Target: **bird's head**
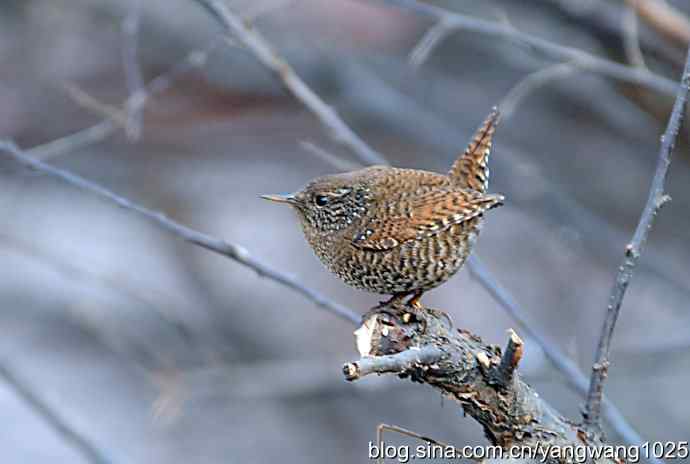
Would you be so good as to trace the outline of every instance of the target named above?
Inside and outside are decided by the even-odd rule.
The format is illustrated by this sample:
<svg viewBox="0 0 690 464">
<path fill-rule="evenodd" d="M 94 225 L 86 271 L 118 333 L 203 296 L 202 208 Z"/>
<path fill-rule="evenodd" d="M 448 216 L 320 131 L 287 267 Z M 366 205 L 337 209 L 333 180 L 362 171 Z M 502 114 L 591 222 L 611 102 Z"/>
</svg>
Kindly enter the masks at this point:
<svg viewBox="0 0 690 464">
<path fill-rule="evenodd" d="M 367 175 L 361 175 L 361 170 L 348 173 L 320 177 L 311 181 L 301 189 L 293 193 L 285 195 L 262 195 L 264 199 L 289 205 L 297 211 L 305 231 L 324 235 L 342 231 L 359 222 L 364 215 L 366 215 L 371 198 L 371 193 L 366 181 Z"/>
</svg>

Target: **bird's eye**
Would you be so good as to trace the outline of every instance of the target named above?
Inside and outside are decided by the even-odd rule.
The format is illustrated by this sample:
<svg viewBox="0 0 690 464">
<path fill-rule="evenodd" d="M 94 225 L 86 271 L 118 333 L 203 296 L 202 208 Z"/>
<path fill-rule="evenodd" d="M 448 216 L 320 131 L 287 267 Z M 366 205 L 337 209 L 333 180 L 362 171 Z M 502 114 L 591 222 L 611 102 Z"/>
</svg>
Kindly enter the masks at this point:
<svg viewBox="0 0 690 464">
<path fill-rule="evenodd" d="M 314 200 L 316 205 L 320 207 L 326 206 L 329 202 L 329 197 L 324 195 L 317 195 Z"/>
</svg>

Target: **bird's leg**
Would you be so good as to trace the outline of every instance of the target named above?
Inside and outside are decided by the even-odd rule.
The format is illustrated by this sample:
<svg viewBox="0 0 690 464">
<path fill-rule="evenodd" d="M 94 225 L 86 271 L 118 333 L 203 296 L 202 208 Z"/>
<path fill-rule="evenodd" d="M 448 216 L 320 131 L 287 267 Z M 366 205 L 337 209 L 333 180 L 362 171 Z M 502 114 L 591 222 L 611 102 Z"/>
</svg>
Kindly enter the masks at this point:
<svg viewBox="0 0 690 464">
<path fill-rule="evenodd" d="M 396 293 L 388 300 L 381 302 L 380 303 L 380 307 L 389 307 L 396 306 L 401 303 L 404 298 L 411 294 L 408 292 L 403 292 L 399 293 Z"/>
<path fill-rule="evenodd" d="M 424 290 L 417 290 L 410 292 L 403 292 L 394 294 L 390 299 L 384 302 L 381 302 L 379 308 L 383 308 L 388 307 L 393 308 L 397 306 L 403 301 L 405 297 L 411 296 L 404 306 L 412 310 L 403 314 L 402 319 L 404 323 L 409 323 L 414 320 L 420 321 L 424 321 L 424 307 L 421 303 L 421 298 L 425 292 Z M 427 308 L 427 310 L 434 314 L 444 317 L 448 322 L 449 327 L 453 327 L 452 321 L 449 315 L 443 311 Z"/>
<path fill-rule="evenodd" d="M 378 306 L 373 308 L 370 311 L 363 315 L 363 320 L 367 319 L 371 313 L 382 312 L 388 313 L 392 316 L 397 317 L 397 315 L 394 311 L 395 307 L 399 310 L 402 305 L 403 299 L 411 293 L 408 292 L 394 293 L 391 298 L 384 301 L 380 301 Z"/>
<path fill-rule="evenodd" d="M 424 290 L 416 290 L 413 294 L 413 296 L 408 300 L 406 304 L 410 307 L 416 310 L 420 310 L 424 308 L 420 301 L 423 294 L 424 294 Z M 451 319 L 449 315 L 444 311 L 428 308 L 427 310 L 437 315 L 441 315 L 446 319 L 449 324 L 449 327 L 452 328 L 453 324 Z"/>
<path fill-rule="evenodd" d="M 379 308 L 388 308 L 402 310 L 403 312 L 401 316 L 404 323 L 409 323 L 414 320 L 423 320 L 421 313 L 422 306 L 419 302 L 419 299 L 424 291 L 419 290 L 414 291 L 395 293 L 389 300 L 380 303 Z M 409 296 L 413 296 L 408 301 L 403 304 L 404 299 Z"/>
<path fill-rule="evenodd" d="M 424 294 L 424 290 L 417 290 L 413 292 L 412 297 L 408 300 L 406 304 L 411 307 L 415 309 L 422 309 L 423 307 L 420 301 L 423 294 Z"/>
</svg>

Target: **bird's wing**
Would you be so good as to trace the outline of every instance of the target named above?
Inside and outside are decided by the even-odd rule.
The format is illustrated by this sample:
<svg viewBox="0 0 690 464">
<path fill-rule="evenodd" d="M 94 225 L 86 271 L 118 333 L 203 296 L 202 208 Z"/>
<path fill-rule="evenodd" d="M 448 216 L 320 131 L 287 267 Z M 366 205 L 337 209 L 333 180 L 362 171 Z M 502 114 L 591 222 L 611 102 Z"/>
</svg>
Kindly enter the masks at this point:
<svg viewBox="0 0 690 464">
<path fill-rule="evenodd" d="M 353 245 L 358 248 L 374 251 L 384 251 L 392 249 L 410 240 L 417 240 L 434 235 L 450 227 L 478 216 L 488 210 L 502 204 L 503 196 L 482 194 L 453 187 L 443 188 L 421 188 L 412 192 L 403 192 L 385 203 L 374 212 L 372 219 L 356 232 L 352 238 Z"/>
<path fill-rule="evenodd" d="M 461 188 L 468 189 L 478 192 L 485 193 L 488 188 L 489 175 L 488 160 L 492 147 L 492 141 L 495 130 L 499 120 L 500 114 L 497 108 L 494 108 L 492 112 L 477 130 L 474 135 L 472 140 L 461 157 L 456 160 L 451 169 L 448 176 L 455 185 Z"/>
</svg>

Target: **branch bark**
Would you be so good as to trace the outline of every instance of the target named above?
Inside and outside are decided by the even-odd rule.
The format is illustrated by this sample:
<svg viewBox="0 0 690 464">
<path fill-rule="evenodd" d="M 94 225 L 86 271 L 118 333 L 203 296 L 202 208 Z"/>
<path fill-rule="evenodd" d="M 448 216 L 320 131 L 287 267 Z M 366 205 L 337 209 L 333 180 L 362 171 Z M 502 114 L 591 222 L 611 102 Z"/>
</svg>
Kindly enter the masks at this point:
<svg viewBox="0 0 690 464">
<path fill-rule="evenodd" d="M 464 412 L 482 425 L 485 435 L 490 442 L 506 449 L 514 446 L 527 447 L 538 452 L 547 448 L 564 450 L 570 447 L 598 447 L 603 444 L 597 436 L 590 436 L 576 424 L 565 419 L 524 382 L 515 370 L 519 364 L 522 342 L 516 334 L 511 334 L 505 354 L 498 346 L 485 344 L 479 337 L 465 330 L 450 328 L 444 316 L 438 311 L 426 308 L 414 311 L 414 316 L 410 317 L 410 308 L 402 305 L 377 307 L 367 315 L 356 335 L 361 359 L 345 365 L 343 371 L 347 380 L 357 380 L 368 374 L 394 373 L 400 377 L 427 384 L 459 403 Z M 546 463 L 567 463 L 566 456 L 544 456 Z M 611 464 L 615 461 L 602 458 L 593 462 Z"/>
<path fill-rule="evenodd" d="M 600 430 L 601 407 L 604 383 L 608 373 L 611 341 L 626 291 L 658 212 L 671 199 L 665 192 L 665 183 L 676 139 L 684 118 L 690 84 L 690 48 L 681 81 L 681 83 L 667 127 L 661 139 L 661 145 L 656 169 L 647 200 L 631 242 L 626 247 L 624 257 L 611 292 L 606 316 L 602 329 L 592 370 L 590 385 L 583 414 L 585 424 L 595 430 Z"/>
</svg>

